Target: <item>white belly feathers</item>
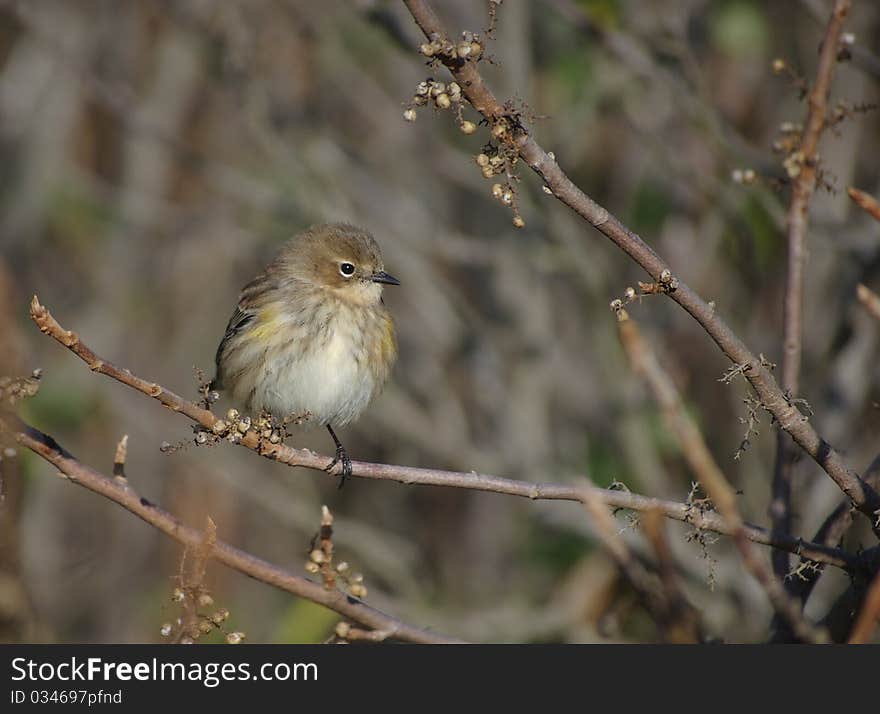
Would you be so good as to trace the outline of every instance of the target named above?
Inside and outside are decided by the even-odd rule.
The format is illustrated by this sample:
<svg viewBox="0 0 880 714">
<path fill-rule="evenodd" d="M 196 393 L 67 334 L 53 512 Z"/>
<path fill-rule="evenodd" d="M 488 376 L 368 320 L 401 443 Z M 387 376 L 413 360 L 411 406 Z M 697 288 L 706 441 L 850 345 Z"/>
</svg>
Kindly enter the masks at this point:
<svg viewBox="0 0 880 714">
<path fill-rule="evenodd" d="M 331 424 L 341 426 L 356 418 L 371 400 L 376 384 L 369 368 L 359 366 L 355 353 L 356 345 L 351 336 L 337 324 L 332 334 L 319 350 L 292 351 L 298 358 L 272 361 L 274 369 L 264 373 L 255 394 L 262 396 L 262 404 L 257 405 L 279 416 L 301 415 L 308 410 L 311 415 L 305 425 Z"/>
</svg>

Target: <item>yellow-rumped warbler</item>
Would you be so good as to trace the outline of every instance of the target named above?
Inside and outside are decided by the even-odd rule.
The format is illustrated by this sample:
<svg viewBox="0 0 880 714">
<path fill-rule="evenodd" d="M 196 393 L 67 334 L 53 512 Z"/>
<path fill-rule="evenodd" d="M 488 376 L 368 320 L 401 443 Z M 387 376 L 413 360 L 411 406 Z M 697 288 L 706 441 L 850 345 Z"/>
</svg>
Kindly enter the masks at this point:
<svg viewBox="0 0 880 714">
<path fill-rule="evenodd" d="M 343 469 L 341 485 L 351 473 L 351 461 L 331 425 L 341 426 L 357 418 L 385 383 L 398 353 L 393 320 L 382 300 L 382 284 L 400 285 L 398 280 L 385 272 L 379 248 L 369 232 L 346 223 L 317 225 L 289 240 L 264 271 L 244 287 L 216 354 L 217 375 L 210 387 L 226 390 L 233 400 L 253 413 L 266 412 L 279 419 L 307 414 L 305 425 L 326 425 L 336 445 L 336 455 L 328 470 L 341 461 Z"/>
</svg>

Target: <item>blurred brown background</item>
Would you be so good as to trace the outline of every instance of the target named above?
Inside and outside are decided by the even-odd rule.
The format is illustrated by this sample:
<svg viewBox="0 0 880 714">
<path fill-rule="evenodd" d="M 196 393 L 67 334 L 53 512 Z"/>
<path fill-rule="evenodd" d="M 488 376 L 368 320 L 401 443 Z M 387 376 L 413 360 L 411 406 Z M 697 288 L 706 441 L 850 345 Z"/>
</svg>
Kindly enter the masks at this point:
<svg viewBox="0 0 880 714">
<path fill-rule="evenodd" d="M 621 253 L 553 199 L 524 170 L 519 203 L 527 226 L 518 232 L 473 162 L 487 134 L 462 135 L 449 114 L 422 110 L 412 126 L 401 119 L 402 108 L 429 71 L 414 50 L 421 37 L 400 3 L 388 1 L 33 0 L 0 4 L 0 375 L 44 370 L 41 390 L 22 413 L 87 463 L 109 474 L 117 439 L 129 434 L 128 477 L 141 493 L 196 526 L 210 513 L 223 539 L 301 574 L 323 502 L 336 513 L 336 550 L 366 576 L 371 603 L 413 623 L 482 641 L 651 641 L 657 633 L 593 538 L 584 512 L 572 503 L 528 503 L 509 497 L 354 480 L 341 492 L 321 473 L 287 469 L 229 445 L 160 453 L 159 444 L 191 439 L 190 425 L 139 394 L 95 374 L 32 326 L 26 312 L 33 293 L 101 355 L 190 398 L 196 397 L 195 365 L 212 374 L 214 351 L 241 287 L 290 235 L 313 222 L 347 220 L 371 229 L 402 286 L 385 292 L 399 327 L 401 354 L 390 385 L 359 422 L 339 433 L 354 458 L 561 482 L 587 472 L 599 486 L 618 481 L 641 493 L 684 501 L 692 479 L 650 398 L 628 368 L 607 303 L 644 276 Z M 679 0 L 506 0 L 483 70 L 497 95 L 522 100 L 537 115 L 536 136 L 581 187 L 645 237 L 735 328 L 754 350 L 779 361 L 786 194 L 775 185 L 784 174 L 770 147 L 782 121 L 802 122 L 806 110 L 791 82 L 769 69 L 777 55 L 811 78 L 829 3 L 819 1 Z M 160 641 L 159 626 L 176 612 L 169 599 L 181 552 L 177 546 L 115 505 L 56 479 L 44 461 L 22 454 L 8 459 L 0 607 L 2 640 L 127 642 Z M 803 388 L 819 432 L 861 470 L 880 449 L 878 327 L 853 300 L 857 281 L 880 289 L 880 231 L 844 195 L 849 184 L 880 195 L 880 113 L 859 114 L 825 136 L 820 153 L 832 188 L 815 197 L 810 228 Z M 745 517 L 766 526 L 775 439 L 767 417 L 742 460 L 731 459 L 743 435 L 745 383 L 721 384 L 727 362 L 698 326 L 670 301 L 658 297 L 630 309 L 671 370 L 719 461 L 739 490 Z M 702 552 L 682 524 L 668 525 L 690 598 L 715 636 L 747 642 L 765 635 L 770 606 L 723 539 Z M 231 624 L 258 642 L 313 642 L 325 639 L 339 617 L 214 564 L 208 573 L 214 599 L 232 611 Z M 831 97 L 855 103 L 880 101 L 880 5 L 858 1 L 845 29 L 856 33 L 855 61 L 839 66 Z M 795 533 L 808 537 L 842 495 L 811 461 L 801 460 L 795 476 Z M 484 3 L 451 0 L 436 4 L 448 27 L 481 31 L 487 23 Z M 847 582 L 840 573 L 828 573 L 809 602 L 807 614 L 823 614 Z M 773 179 L 742 187 L 729 177 L 749 167 Z M 322 430 L 294 442 L 329 454 L 330 441 Z M 635 529 L 624 534 L 637 552 L 645 550 Z"/>
</svg>

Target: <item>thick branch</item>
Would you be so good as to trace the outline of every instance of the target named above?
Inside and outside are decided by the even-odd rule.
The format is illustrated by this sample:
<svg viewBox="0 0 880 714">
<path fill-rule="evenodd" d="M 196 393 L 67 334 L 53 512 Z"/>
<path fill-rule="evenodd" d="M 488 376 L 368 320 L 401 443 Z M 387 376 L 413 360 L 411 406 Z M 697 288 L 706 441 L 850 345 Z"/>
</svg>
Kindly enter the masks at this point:
<svg viewBox="0 0 880 714">
<path fill-rule="evenodd" d="M 819 159 L 817 150 L 820 137 L 826 127 L 827 107 L 832 78 L 836 64 L 842 26 L 850 8 L 851 0 L 837 0 L 823 39 L 816 80 L 808 96 L 808 113 L 798 151 L 799 172 L 792 181 L 790 202 L 786 220 L 788 249 L 783 314 L 782 388 L 792 397 L 799 396 L 803 324 L 803 302 L 805 246 L 810 201 L 816 186 Z M 797 455 L 794 445 L 780 432 L 778 439 L 770 511 L 773 530 L 777 532 L 791 532 L 791 483 L 794 463 Z M 772 555 L 775 573 L 782 579 L 789 571 L 789 554 L 777 551 Z"/>
<path fill-rule="evenodd" d="M 744 374 L 761 400 L 763 406 L 791 436 L 828 474 L 850 499 L 874 524 L 880 507 L 880 496 L 848 468 L 838 452 L 822 439 L 779 386 L 771 373 L 718 315 L 714 307 L 708 304 L 679 278 L 675 289 L 667 293 L 700 324 L 731 361 L 742 366 Z M 561 169 L 556 160 L 537 143 L 521 120 L 517 117 L 514 141 L 521 157 L 541 177 L 552 194 L 609 238 L 656 280 L 671 268 L 638 236 L 576 186 Z M 452 73 L 469 102 L 491 123 L 511 114 L 495 97 L 484 82 L 473 61 L 464 61 L 447 56 L 439 56 L 441 60 Z M 449 37 L 430 5 L 423 0 L 403 0 L 426 37 Z"/>
<path fill-rule="evenodd" d="M 406 484 L 442 486 L 498 493 L 538 500 L 564 500 L 585 503 L 586 493 L 593 494 L 608 506 L 637 511 L 656 509 L 669 518 L 687 523 L 699 530 L 706 530 L 728 535 L 733 534 L 718 513 L 696 510 L 689 504 L 648 497 L 624 491 L 604 489 L 594 487 L 520 481 L 491 475 L 448 471 L 354 461 L 352 475 L 356 477 L 394 481 Z M 138 391 L 157 400 L 171 410 L 184 415 L 208 430 L 212 430 L 217 418 L 213 413 L 157 384 L 136 376 L 126 369 L 122 369 L 100 357 L 80 340 L 79 336 L 63 328 L 35 296 L 31 305 L 31 315 L 41 330 L 68 348 L 96 372 L 109 376 Z M 746 537 L 754 542 L 783 549 L 809 559 L 850 570 L 862 569 L 862 560 L 839 549 L 816 545 L 787 534 L 774 536 L 758 526 L 745 526 Z M 261 438 L 251 429 L 237 442 L 265 457 L 290 466 L 299 466 L 323 471 L 333 459 L 305 449 L 296 449 L 282 443 L 274 444 Z M 340 466 L 327 473 L 338 475 Z"/>
<path fill-rule="evenodd" d="M 224 564 L 255 579 L 295 595 L 325 606 L 347 618 L 384 633 L 384 638 L 420 643 L 443 644 L 464 642 L 459 640 L 411 626 L 373 608 L 354 597 L 338 590 L 327 590 L 322 585 L 292 574 L 270 563 L 218 540 L 212 550 L 213 557 Z M 10 427 L 14 431 L 17 442 L 51 463 L 72 482 L 113 501 L 175 540 L 187 546 L 196 547 L 202 544 L 204 536 L 202 531 L 184 525 L 172 515 L 142 497 L 129 485 L 118 479 L 111 479 L 81 463 L 49 436 L 27 425 L 19 423 Z"/>
</svg>

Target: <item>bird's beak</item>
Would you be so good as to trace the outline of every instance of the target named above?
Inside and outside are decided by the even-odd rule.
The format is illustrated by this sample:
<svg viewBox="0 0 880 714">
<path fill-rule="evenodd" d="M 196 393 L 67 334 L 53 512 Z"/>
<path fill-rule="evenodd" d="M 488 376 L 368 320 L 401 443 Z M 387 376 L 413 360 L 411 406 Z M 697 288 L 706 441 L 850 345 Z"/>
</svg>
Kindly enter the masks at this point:
<svg viewBox="0 0 880 714">
<path fill-rule="evenodd" d="M 400 285 L 400 281 L 398 279 L 383 271 L 375 273 L 369 278 L 372 282 L 389 284 L 390 285 Z"/>
</svg>

